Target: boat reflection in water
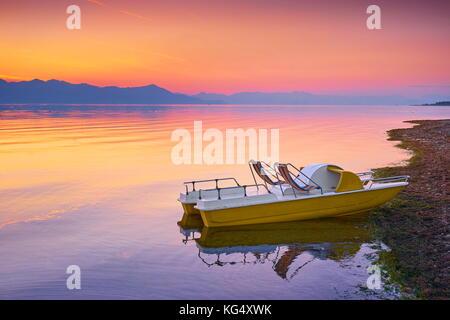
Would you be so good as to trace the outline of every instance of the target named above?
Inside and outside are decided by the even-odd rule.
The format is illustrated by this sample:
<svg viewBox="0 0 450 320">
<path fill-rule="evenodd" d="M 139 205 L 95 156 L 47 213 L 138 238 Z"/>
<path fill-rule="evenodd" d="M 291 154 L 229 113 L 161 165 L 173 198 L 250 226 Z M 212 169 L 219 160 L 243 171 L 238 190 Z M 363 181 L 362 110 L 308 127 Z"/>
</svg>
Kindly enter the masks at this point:
<svg viewBox="0 0 450 320">
<path fill-rule="evenodd" d="M 333 260 L 337 262 L 352 258 L 359 250 L 362 244 L 370 241 L 369 231 L 363 225 L 365 216 L 353 216 L 314 220 L 267 224 L 236 226 L 209 228 L 204 226 L 201 217 L 197 215 L 184 214 L 182 220 L 178 222 L 181 233 L 185 236 L 183 242 L 195 241 L 199 251 L 198 256 L 208 267 L 242 264 L 240 265 L 268 263 L 272 264 L 272 269 L 283 279 L 292 279 L 305 266 L 315 260 Z"/>
</svg>

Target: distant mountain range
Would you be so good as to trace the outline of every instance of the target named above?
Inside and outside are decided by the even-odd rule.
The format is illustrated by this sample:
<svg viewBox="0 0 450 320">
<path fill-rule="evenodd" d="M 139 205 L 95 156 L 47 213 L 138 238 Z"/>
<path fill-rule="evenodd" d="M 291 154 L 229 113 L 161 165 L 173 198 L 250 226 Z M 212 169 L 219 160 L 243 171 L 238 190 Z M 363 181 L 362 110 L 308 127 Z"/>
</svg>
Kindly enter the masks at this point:
<svg viewBox="0 0 450 320">
<path fill-rule="evenodd" d="M 102 87 L 86 84 L 74 84 L 63 81 L 55 80 L 44 81 L 36 79 L 30 81 L 10 82 L 0 79 L 0 103 L 50 103 L 73 104 L 235 104 L 258 105 L 390 105 L 405 105 L 429 103 L 440 99 L 445 100 L 450 98 L 445 96 L 428 96 L 417 99 L 410 98 L 399 95 L 383 95 L 361 96 L 339 95 L 319 95 L 301 91 L 272 93 L 258 92 L 242 92 L 229 95 L 209 93 L 202 93 L 190 96 L 185 94 L 174 93 L 153 84 L 139 87 L 120 87 L 112 86 Z"/>
<path fill-rule="evenodd" d="M 228 104 L 237 104 L 280 105 L 384 105 L 388 104 L 401 105 L 407 105 L 418 102 L 418 99 L 413 99 L 398 95 L 380 96 L 352 96 L 330 95 L 319 95 L 306 92 L 296 91 L 292 92 L 265 93 L 261 92 L 242 92 L 229 95 L 217 94 L 201 93 L 193 96 L 206 101 L 222 101 Z"/>
<path fill-rule="evenodd" d="M 439 102 L 428 104 L 421 104 L 421 106 L 450 106 L 450 101 L 439 101 Z"/>
<path fill-rule="evenodd" d="M 9 82 L 0 79 L 0 103 L 53 103 L 82 104 L 86 103 L 99 104 L 200 104 L 205 102 L 197 98 L 182 94 L 176 94 L 155 85 L 122 88 L 114 86 L 100 87 L 87 84 L 74 84 L 63 81 L 55 80 L 44 81 L 37 79 L 31 81 Z"/>
</svg>

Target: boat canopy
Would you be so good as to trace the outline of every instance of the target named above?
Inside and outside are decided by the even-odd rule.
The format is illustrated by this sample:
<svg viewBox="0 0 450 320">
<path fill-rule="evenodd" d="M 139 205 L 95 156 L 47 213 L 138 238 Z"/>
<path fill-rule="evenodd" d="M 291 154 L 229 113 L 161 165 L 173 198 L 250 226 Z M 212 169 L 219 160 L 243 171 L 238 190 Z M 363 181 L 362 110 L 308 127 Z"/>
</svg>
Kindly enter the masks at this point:
<svg viewBox="0 0 450 320">
<path fill-rule="evenodd" d="M 325 191 L 343 192 L 348 191 L 364 189 L 360 178 L 355 173 L 348 171 L 346 171 L 342 168 L 333 164 L 321 163 L 323 164 L 314 164 L 306 166 L 301 169 L 301 174 L 295 179 L 298 184 L 310 184 L 312 181 L 316 183 Z"/>
<path fill-rule="evenodd" d="M 341 192 L 357 190 L 363 189 L 363 184 L 360 178 L 355 173 L 348 171 L 329 166 L 327 169 L 330 171 L 339 175 L 339 181 L 336 187 L 336 191 L 337 193 Z"/>
</svg>

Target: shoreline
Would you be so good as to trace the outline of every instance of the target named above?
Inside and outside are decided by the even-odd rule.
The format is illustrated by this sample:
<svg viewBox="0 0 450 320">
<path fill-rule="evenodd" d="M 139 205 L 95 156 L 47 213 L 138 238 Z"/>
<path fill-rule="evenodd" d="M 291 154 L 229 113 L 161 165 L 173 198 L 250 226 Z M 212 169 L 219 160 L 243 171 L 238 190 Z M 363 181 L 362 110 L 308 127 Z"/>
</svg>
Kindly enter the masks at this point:
<svg viewBox="0 0 450 320">
<path fill-rule="evenodd" d="M 449 240 L 449 213 L 450 203 L 449 180 L 450 162 L 448 158 L 450 151 L 450 119 L 443 120 L 422 120 L 404 121 L 416 125 L 410 128 L 394 129 L 387 132 L 391 141 L 400 141 L 397 147 L 411 151 L 412 155 L 405 166 L 396 166 L 373 169 L 376 177 L 382 177 L 396 175 L 411 175 L 410 185 L 395 198 L 379 208 L 372 211 L 369 220 L 369 224 L 376 238 L 386 244 L 391 249 L 381 253 L 378 262 L 389 275 L 391 280 L 401 286 L 401 293 L 421 299 L 450 299 L 449 288 L 450 276 L 448 271 L 450 267 Z"/>
</svg>

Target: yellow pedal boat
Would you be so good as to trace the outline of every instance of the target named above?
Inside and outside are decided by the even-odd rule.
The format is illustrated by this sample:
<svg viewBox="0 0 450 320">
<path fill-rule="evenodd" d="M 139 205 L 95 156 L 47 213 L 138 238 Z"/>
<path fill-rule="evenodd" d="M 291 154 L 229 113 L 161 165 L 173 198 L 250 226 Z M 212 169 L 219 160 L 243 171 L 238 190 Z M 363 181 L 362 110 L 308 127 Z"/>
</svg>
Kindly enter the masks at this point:
<svg viewBox="0 0 450 320">
<path fill-rule="evenodd" d="M 370 172 L 358 173 L 347 171 L 338 166 L 329 164 L 314 164 L 298 169 L 291 164 L 275 164 L 274 168 L 261 161 L 251 161 L 249 165 L 255 183 L 250 185 L 240 185 L 235 178 L 225 178 L 185 182 L 186 192 L 180 194 L 179 200 L 182 204 L 186 214 L 200 214 L 204 224 L 208 227 L 218 227 L 283 222 L 349 215 L 368 211 L 392 199 L 409 184 L 409 176 L 400 176 L 374 179 Z M 215 182 L 215 188 L 198 189 L 198 185 L 207 182 Z M 220 187 L 218 184 L 226 180 L 232 180 L 236 185 L 231 187 Z M 261 179 L 263 183 L 257 183 L 256 177 Z"/>
</svg>

